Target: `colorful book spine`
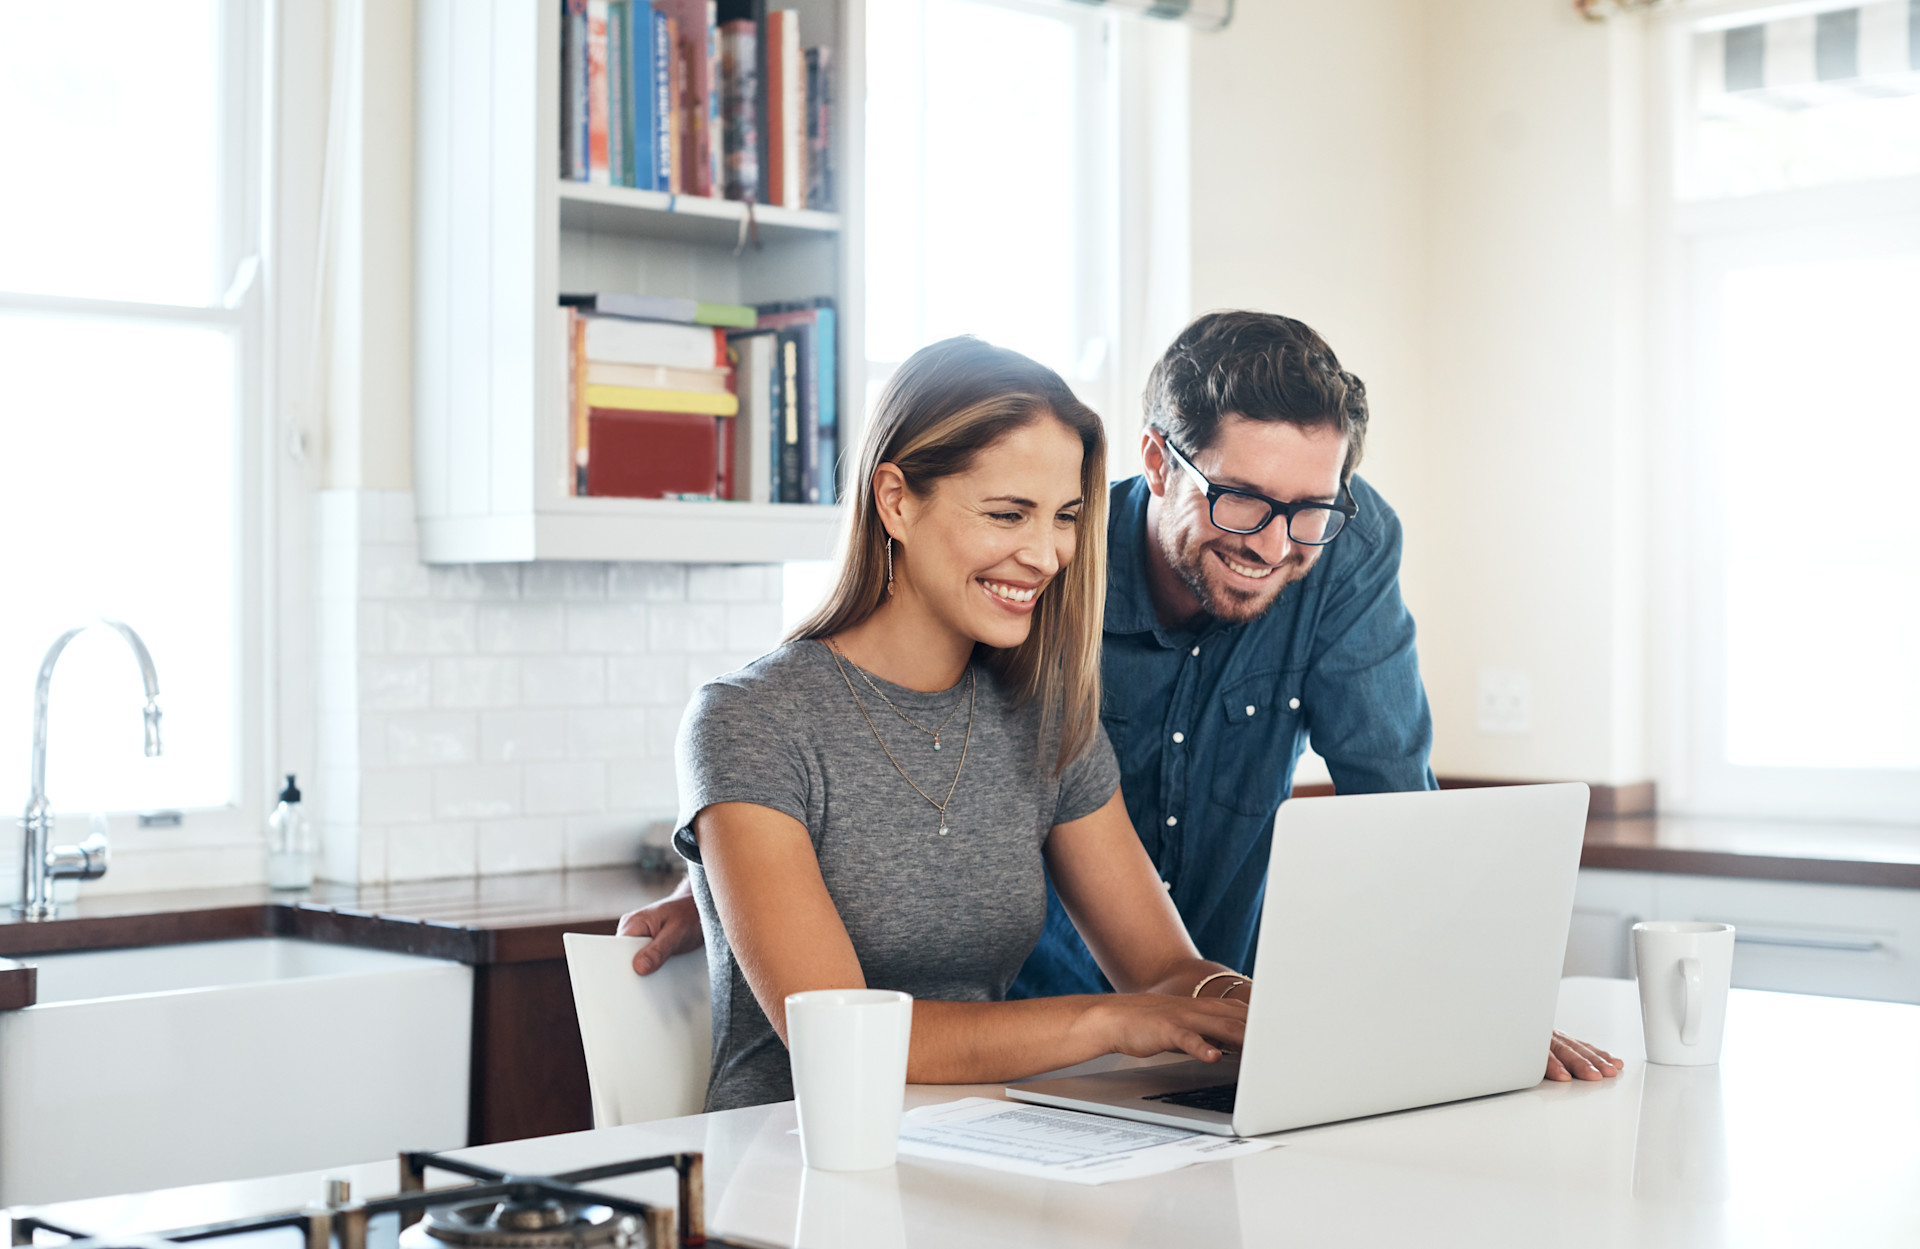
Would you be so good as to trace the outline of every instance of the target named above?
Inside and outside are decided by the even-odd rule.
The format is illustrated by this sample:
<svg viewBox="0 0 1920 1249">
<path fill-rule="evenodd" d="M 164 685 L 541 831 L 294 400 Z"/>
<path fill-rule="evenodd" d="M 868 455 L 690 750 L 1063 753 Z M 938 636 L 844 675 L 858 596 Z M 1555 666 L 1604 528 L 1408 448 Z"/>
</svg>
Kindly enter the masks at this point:
<svg viewBox="0 0 1920 1249">
<path fill-rule="evenodd" d="M 726 199 L 751 202 L 759 199 L 757 32 L 750 20 L 735 20 L 721 26 L 721 88 L 720 97 L 723 177 L 721 190 Z"/>
<path fill-rule="evenodd" d="M 790 208 L 804 208 L 805 167 L 804 114 L 805 82 L 798 38 L 799 24 L 796 10 L 773 10 L 767 14 L 766 39 L 766 120 L 769 157 L 767 203 Z"/>
<path fill-rule="evenodd" d="M 669 15 L 666 20 L 669 56 L 668 74 L 669 121 L 667 129 L 669 148 L 669 191 L 675 194 L 685 194 L 685 112 L 684 103 L 685 51 L 681 38 L 680 24 Z"/>
<path fill-rule="evenodd" d="M 562 13 L 563 93 L 561 116 L 562 178 L 582 182 L 589 181 L 589 138 L 590 120 L 587 58 L 588 32 L 587 0 L 566 0 Z"/>
<path fill-rule="evenodd" d="M 719 196 L 722 191 L 724 174 L 723 163 L 721 109 L 721 77 L 719 27 L 717 17 L 717 0 L 708 0 L 706 18 L 706 54 L 707 66 L 705 103 L 705 148 L 707 164 L 704 195 Z"/>
<path fill-rule="evenodd" d="M 584 392 L 587 373 L 586 338 L 586 319 L 571 309 L 565 309 L 569 364 L 568 375 L 568 408 L 570 415 L 571 474 L 569 479 L 573 494 L 584 495 L 588 492 L 587 469 L 590 445 L 588 415 Z"/>
<path fill-rule="evenodd" d="M 831 212 L 834 207 L 832 134 L 834 66 L 831 47 L 815 47 L 805 49 L 807 93 L 807 137 L 808 149 L 806 206 L 812 209 Z"/>
<path fill-rule="evenodd" d="M 731 393 L 691 392 L 620 386 L 588 384 L 584 388 L 586 401 L 589 407 L 603 409 L 642 410 L 695 413 L 714 416 L 732 416 L 738 411 L 737 397 Z"/>
<path fill-rule="evenodd" d="M 589 181 L 597 185 L 611 185 L 608 144 L 608 127 L 609 115 L 607 30 L 608 0 L 587 0 L 587 54 L 589 117 L 588 155 Z"/>
<path fill-rule="evenodd" d="M 715 417 L 693 413 L 634 410 L 607 410 L 596 408 L 589 411 L 589 450 L 586 493 L 597 496 L 654 498 L 671 497 L 716 497 L 720 489 L 719 421 Z"/>
<path fill-rule="evenodd" d="M 654 93 L 653 123 L 654 189 L 658 191 L 672 191 L 673 178 L 671 134 L 672 114 L 671 85 L 671 66 L 673 58 L 670 24 L 663 12 L 656 7 L 653 11 L 653 49 L 651 81 Z"/>
<path fill-rule="evenodd" d="M 782 384 L 782 439 L 780 465 L 781 485 L 780 501 L 790 503 L 805 502 L 806 464 L 805 460 L 806 442 L 803 436 L 804 389 L 802 335 L 798 330 L 783 330 L 777 335 L 780 347 L 779 368 Z"/>
<path fill-rule="evenodd" d="M 626 0 L 608 0 L 607 37 L 608 129 L 608 161 L 611 184 L 621 186 L 631 186 L 629 112 L 630 87 L 627 30 L 629 7 Z"/>
<path fill-rule="evenodd" d="M 653 42 L 654 10 L 650 0 L 630 0 L 628 76 L 631 87 L 629 95 L 633 114 L 631 127 L 633 164 L 633 186 L 647 190 L 656 189 L 657 161 L 654 156 L 655 132 L 654 114 L 656 101 L 653 86 Z"/>
</svg>

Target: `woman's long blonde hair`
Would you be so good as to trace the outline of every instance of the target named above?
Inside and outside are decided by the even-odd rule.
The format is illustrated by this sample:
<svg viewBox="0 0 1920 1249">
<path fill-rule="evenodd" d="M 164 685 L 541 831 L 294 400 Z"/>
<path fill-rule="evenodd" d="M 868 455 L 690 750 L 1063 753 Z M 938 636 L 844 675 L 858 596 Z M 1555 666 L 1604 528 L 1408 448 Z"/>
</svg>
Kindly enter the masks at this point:
<svg viewBox="0 0 1920 1249">
<path fill-rule="evenodd" d="M 1012 431 L 1051 415 L 1079 436 L 1084 450 L 1075 555 L 1042 595 L 1027 639 L 1015 649 L 982 648 L 987 667 L 1020 704 L 1039 699 L 1041 746 L 1057 726 L 1060 737 L 1053 770 L 1061 770 L 1084 750 L 1097 731 L 1100 691 L 1100 658 L 1105 590 L 1106 480 L 1104 431 L 1098 416 L 1077 398 L 1057 373 L 1018 353 L 962 335 L 916 351 L 892 376 L 863 432 L 858 459 L 848 476 L 837 580 L 824 602 L 789 635 L 788 641 L 825 638 L 862 623 L 880 607 L 887 593 L 886 535 L 875 502 L 874 479 L 881 464 L 895 464 L 912 493 L 923 498 L 940 479 L 966 471 L 981 451 Z"/>
</svg>

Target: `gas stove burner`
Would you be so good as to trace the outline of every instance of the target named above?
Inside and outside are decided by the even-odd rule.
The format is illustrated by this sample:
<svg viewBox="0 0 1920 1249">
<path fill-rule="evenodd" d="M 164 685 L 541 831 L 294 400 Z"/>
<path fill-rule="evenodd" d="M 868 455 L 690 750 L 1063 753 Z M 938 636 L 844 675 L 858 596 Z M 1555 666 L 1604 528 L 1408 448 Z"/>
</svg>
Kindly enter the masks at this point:
<svg viewBox="0 0 1920 1249">
<path fill-rule="evenodd" d="M 426 1235 L 444 1243 L 472 1249 L 628 1249 L 637 1236 L 638 1224 L 631 1216 L 621 1216 L 605 1205 L 580 1205 L 549 1198 L 499 1200 L 430 1208 L 423 1223 Z"/>
</svg>

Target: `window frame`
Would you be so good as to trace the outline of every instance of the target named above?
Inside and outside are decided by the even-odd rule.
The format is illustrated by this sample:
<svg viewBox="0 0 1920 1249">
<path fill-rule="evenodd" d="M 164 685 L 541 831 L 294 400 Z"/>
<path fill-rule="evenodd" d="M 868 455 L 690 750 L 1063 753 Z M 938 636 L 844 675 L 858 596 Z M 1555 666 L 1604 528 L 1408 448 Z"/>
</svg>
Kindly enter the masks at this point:
<svg viewBox="0 0 1920 1249">
<path fill-rule="evenodd" d="M 1664 120 L 1665 133 L 1651 136 L 1655 220 L 1665 219 L 1655 236 L 1653 324 L 1665 326 L 1672 356 L 1656 361 L 1677 439 L 1649 439 L 1655 495 L 1678 521 L 1675 533 L 1655 537 L 1654 562 L 1662 619 L 1655 622 L 1654 706 L 1661 722 L 1656 733 L 1663 811 L 1712 817 L 1911 823 L 1920 806 L 1920 769 L 1810 768 L 1740 765 L 1726 759 L 1726 596 L 1725 469 L 1718 371 L 1721 333 L 1719 287 L 1726 274 L 1760 260 L 1785 264 L 1920 250 L 1920 176 L 1851 182 L 1726 198 L 1681 199 L 1692 125 L 1691 37 L 1702 23 L 1751 13 L 1757 22 L 1781 6 L 1719 1 L 1682 7 L 1654 23 L 1655 37 L 1665 40 L 1652 117 Z"/>
<path fill-rule="evenodd" d="M 143 826 L 136 811 L 107 811 L 110 838 L 117 853 L 241 850 L 257 845 L 266 809 L 273 693 L 269 593 L 274 458 L 266 419 L 270 380 L 268 235 L 267 231 L 271 71 L 274 0 L 222 0 L 219 11 L 221 228 L 216 273 L 226 275 L 223 289 L 211 289 L 202 304 L 178 304 L 0 291 L 0 310 L 23 314 L 140 324 L 193 324 L 224 329 L 232 341 L 232 485 L 236 510 L 232 557 L 237 582 L 233 599 L 232 754 L 228 760 L 230 801 L 220 806 L 182 809 L 180 825 Z M 83 837 L 90 814 L 61 807 L 53 793 L 60 837 Z M 209 883 L 204 863 L 194 861 L 192 880 L 155 880 L 151 872 L 135 873 L 131 889 L 166 884 Z M 260 868 L 214 871 L 219 883 L 260 877 Z M 158 656 L 163 712 L 168 696 L 165 655 Z"/>
</svg>

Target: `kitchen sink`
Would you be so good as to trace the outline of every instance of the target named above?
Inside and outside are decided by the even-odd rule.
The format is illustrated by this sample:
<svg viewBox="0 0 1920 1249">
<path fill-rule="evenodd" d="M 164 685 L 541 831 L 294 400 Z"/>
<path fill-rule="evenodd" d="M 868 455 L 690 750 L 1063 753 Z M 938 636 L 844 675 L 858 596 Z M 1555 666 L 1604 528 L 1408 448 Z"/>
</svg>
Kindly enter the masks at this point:
<svg viewBox="0 0 1920 1249">
<path fill-rule="evenodd" d="M 472 992 L 472 968 L 454 962 L 285 938 L 261 938 L 22 957 L 38 968 L 37 1005 L 0 1014 L 0 1206 L 48 1202 L 368 1162 L 405 1149 L 453 1148 L 466 1143 Z"/>
</svg>

